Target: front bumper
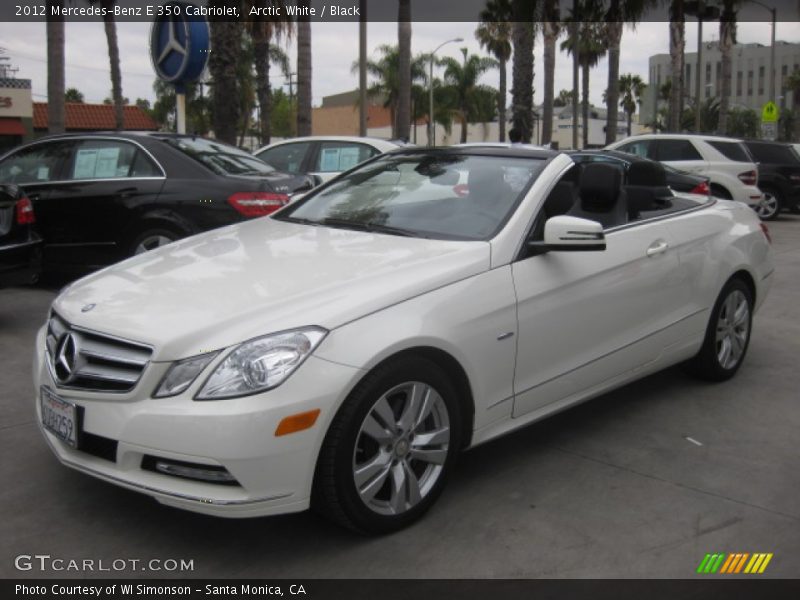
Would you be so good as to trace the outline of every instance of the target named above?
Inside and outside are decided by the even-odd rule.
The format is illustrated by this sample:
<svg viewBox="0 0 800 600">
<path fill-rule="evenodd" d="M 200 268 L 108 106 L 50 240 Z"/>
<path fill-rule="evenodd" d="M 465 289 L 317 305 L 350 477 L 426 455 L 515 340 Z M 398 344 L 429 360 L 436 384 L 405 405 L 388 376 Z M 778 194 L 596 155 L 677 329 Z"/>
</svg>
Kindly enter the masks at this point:
<svg viewBox="0 0 800 600">
<path fill-rule="evenodd" d="M 150 395 L 168 368 L 169 363 L 150 363 L 133 391 L 124 394 L 67 390 L 57 387 L 45 363 L 44 327 L 37 337 L 34 371 L 37 421 L 46 440 L 58 459 L 67 466 L 123 487 L 150 495 L 161 503 L 201 513 L 229 517 L 251 517 L 300 511 L 308 508 L 317 456 L 329 424 L 340 403 L 360 376 L 360 370 L 329 362 L 312 356 L 282 385 L 265 393 L 243 398 L 214 401 L 193 401 L 192 397 L 204 378 L 204 374 L 183 394 L 170 398 L 154 399 Z M 79 445 L 77 450 L 42 428 L 38 396 L 41 386 L 46 386 L 63 398 L 83 408 L 82 430 L 94 438 L 106 440 L 114 450 L 104 458 L 91 453 Z M 234 477 L 239 485 L 223 485 L 178 477 L 141 468 L 145 457 L 222 467 Z M 321 412 L 313 428 L 276 438 L 274 432 L 283 417 L 319 408 Z M 207 369 L 215 367 L 221 355 Z"/>
</svg>

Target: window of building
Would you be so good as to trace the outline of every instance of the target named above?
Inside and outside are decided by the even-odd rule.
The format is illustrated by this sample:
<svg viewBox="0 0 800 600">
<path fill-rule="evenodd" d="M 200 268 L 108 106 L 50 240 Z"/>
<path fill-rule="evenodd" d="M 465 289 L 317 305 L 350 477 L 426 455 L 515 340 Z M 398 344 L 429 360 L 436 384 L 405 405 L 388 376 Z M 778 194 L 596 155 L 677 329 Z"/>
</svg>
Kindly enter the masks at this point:
<svg viewBox="0 0 800 600">
<path fill-rule="evenodd" d="M 742 71 L 737 71 L 736 82 L 736 96 L 739 97 L 742 95 L 742 91 L 743 75 Z"/>
<path fill-rule="evenodd" d="M 753 95 L 753 76 L 754 74 L 752 70 L 748 70 L 747 81 L 747 96 L 750 97 Z"/>
<path fill-rule="evenodd" d="M 764 94 L 765 67 L 760 65 L 758 75 L 758 95 L 760 96 Z"/>
</svg>

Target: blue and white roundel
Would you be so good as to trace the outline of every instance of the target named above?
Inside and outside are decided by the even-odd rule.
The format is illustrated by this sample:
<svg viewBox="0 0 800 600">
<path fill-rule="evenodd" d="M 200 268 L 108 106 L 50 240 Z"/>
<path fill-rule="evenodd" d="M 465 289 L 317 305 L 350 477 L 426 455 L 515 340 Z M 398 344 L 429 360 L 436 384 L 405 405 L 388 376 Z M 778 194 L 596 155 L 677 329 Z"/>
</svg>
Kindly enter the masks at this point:
<svg viewBox="0 0 800 600">
<path fill-rule="evenodd" d="M 189 3 L 174 1 L 162 5 L 161 16 L 157 17 L 152 26 L 150 40 L 150 54 L 154 70 L 160 79 L 177 85 L 197 80 L 202 73 L 208 60 L 210 43 L 210 32 L 207 20 L 200 16 L 189 16 L 186 9 Z M 188 11 L 194 14 L 198 11 Z"/>
</svg>

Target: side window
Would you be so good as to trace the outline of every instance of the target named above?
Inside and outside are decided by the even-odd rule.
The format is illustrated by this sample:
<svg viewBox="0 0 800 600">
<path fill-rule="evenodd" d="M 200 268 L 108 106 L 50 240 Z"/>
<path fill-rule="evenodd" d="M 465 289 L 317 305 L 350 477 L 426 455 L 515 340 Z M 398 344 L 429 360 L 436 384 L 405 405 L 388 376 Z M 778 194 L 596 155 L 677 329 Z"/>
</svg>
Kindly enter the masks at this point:
<svg viewBox="0 0 800 600">
<path fill-rule="evenodd" d="M 75 152 L 67 174 L 67 179 L 80 180 L 123 178 L 129 177 L 137 150 L 134 145 L 124 142 L 109 140 L 85 140 L 78 143 L 75 148 Z"/>
<path fill-rule="evenodd" d="M 292 174 L 296 174 L 300 172 L 303 161 L 310 146 L 310 142 L 299 142 L 297 143 L 283 144 L 267 150 L 255 155 L 261 160 L 268 164 L 277 170 Z"/>
<path fill-rule="evenodd" d="M 656 141 L 657 156 L 657 160 L 662 161 L 687 161 L 702 160 L 702 157 L 689 140 L 670 139 L 665 139 Z"/>
<path fill-rule="evenodd" d="M 753 160 L 749 154 L 747 148 L 742 143 L 736 142 L 725 142 L 706 140 L 708 144 L 718 151 L 730 160 L 740 162 L 753 162 Z"/>
<path fill-rule="evenodd" d="M 22 149 L 7 158 L 0 163 L 0 181 L 7 183 L 15 183 L 19 184 L 45 182 L 57 180 L 62 165 L 69 152 L 69 145 L 65 143 L 45 143 Z"/>
<path fill-rule="evenodd" d="M 161 177 L 163 174 L 153 161 L 140 149 L 137 149 L 130 172 L 130 177 Z"/>
<path fill-rule="evenodd" d="M 641 157 L 648 158 L 648 151 L 651 144 L 651 140 L 639 140 L 625 144 L 618 148 L 618 150 Z"/>
<path fill-rule="evenodd" d="M 312 170 L 318 172 L 342 172 L 350 169 L 380 152 L 371 147 L 363 144 L 355 143 L 325 142 L 320 144 L 319 154 L 315 166 Z"/>
</svg>

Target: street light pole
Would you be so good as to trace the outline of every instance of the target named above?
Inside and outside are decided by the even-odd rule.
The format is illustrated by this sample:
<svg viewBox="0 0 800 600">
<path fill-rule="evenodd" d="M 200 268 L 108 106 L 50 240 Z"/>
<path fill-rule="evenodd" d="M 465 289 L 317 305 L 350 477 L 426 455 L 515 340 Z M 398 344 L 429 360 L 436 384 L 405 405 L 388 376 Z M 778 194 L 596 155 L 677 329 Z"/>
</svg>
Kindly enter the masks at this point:
<svg viewBox="0 0 800 600">
<path fill-rule="evenodd" d="M 428 147 L 435 147 L 434 109 L 433 70 L 433 65 L 436 52 L 445 45 L 449 43 L 460 42 L 464 41 L 463 38 L 458 37 L 444 42 L 438 46 L 430 53 L 429 66 L 429 111 L 427 129 Z"/>
<path fill-rule="evenodd" d="M 702 12 L 704 8 L 702 2 L 700 2 L 698 16 L 698 34 L 697 51 L 696 74 L 695 109 L 695 132 L 700 134 L 701 126 L 701 76 L 702 54 L 702 41 L 703 19 Z"/>
</svg>

